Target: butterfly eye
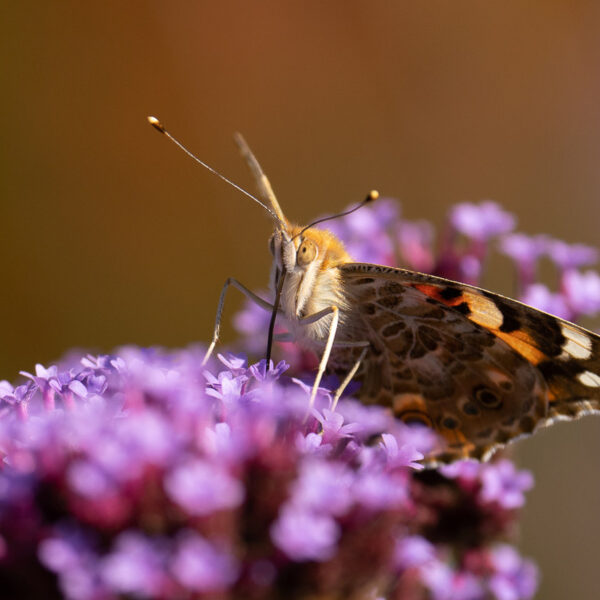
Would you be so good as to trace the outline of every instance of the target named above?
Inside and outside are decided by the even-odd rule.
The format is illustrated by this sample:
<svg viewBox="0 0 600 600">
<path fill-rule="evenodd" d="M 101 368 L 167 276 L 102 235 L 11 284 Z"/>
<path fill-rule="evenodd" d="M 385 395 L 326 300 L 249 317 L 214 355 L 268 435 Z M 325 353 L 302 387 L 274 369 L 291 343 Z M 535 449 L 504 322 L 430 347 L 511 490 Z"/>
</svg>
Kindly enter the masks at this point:
<svg viewBox="0 0 600 600">
<path fill-rule="evenodd" d="M 297 264 L 300 266 L 304 266 L 310 263 L 316 258 L 317 254 L 317 248 L 316 243 L 309 239 L 305 239 L 302 243 L 298 249 L 297 254 Z"/>
</svg>

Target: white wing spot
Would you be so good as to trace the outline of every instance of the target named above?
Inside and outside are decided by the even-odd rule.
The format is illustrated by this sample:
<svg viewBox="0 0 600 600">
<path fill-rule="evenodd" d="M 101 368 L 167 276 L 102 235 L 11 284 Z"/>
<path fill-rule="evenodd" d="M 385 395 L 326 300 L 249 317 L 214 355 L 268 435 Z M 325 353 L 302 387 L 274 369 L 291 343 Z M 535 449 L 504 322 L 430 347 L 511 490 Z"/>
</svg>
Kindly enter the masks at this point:
<svg viewBox="0 0 600 600">
<path fill-rule="evenodd" d="M 597 374 L 590 371 L 585 371 L 577 376 L 580 382 L 584 385 L 588 387 L 600 387 L 600 376 Z"/>
<path fill-rule="evenodd" d="M 563 351 L 560 358 L 564 359 L 573 358 L 583 360 L 590 358 L 592 353 L 592 340 L 586 333 L 571 325 L 562 322 L 561 327 L 562 333 L 567 340 L 562 349 Z"/>
</svg>

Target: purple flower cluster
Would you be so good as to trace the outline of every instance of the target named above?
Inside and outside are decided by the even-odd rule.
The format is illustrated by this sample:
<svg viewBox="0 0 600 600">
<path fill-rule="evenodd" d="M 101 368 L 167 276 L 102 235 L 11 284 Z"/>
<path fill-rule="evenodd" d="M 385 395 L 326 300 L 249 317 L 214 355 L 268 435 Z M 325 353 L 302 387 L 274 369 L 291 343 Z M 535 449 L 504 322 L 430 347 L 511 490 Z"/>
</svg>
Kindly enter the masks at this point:
<svg viewBox="0 0 600 600">
<path fill-rule="evenodd" d="M 248 367 L 244 359 L 231 354 L 203 368 L 199 349 L 166 352 L 125 348 L 115 356 L 88 356 L 64 366 L 37 367 L 21 386 L 0 383 L 0 450 L 4 458 L 0 478 L 0 585 L 7 597 L 66 598 L 70 600 L 133 598 L 358 598 L 508 599 L 531 598 L 536 586 L 536 569 L 502 541 L 512 530 L 531 477 L 505 461 L 491 464 L 461 463 L 441 472 L 422 470 L 419 461 L 436 441 L 428 430 L 407 427 L 380 409 L 344 399 L 335 412 L 330 411 L 331 394 L 321 389 L 313 413 L 308 416 L 306 386 L 282 376 L 288 365 L 267 366 L 264 360 Z"/>
</svg>

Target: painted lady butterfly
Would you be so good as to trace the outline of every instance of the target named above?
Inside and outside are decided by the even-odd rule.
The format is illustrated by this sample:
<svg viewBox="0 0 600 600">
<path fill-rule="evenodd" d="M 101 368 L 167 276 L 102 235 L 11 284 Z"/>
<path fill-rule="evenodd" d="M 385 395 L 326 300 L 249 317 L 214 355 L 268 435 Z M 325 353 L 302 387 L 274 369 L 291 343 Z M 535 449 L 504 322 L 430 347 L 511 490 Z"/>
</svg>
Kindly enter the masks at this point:
<svg viewBox="0 0 600 600">
<path fill-rule="evenodd" d="M 600 336 L 580 327 L 506 297 L 464 284 L 408 270 L 353 262 L 340 241 L 329 231 L 291 225 L 281 210 L 264 173 L 240 135 L 236 140 L 252 171 L 276 226 L 269 245 L 273 256 L 272 287 L 277 290 L 274 308 L 235 280 L 229 278 L 221 295 L 213 340 L 206 357 L 211 353 L 219 336 L 219 325 L 226 289 L 232 284 L 273 314 L 269 341 L 275 316 L 283 316 L 292 334 L 280 339 L 291 339 L 322 355 L 311 398 L 313 403 L 325 367 L 347 376 L 335 396 L 334 404 L 353 375 L 363 382 L 358 396 L 366 403 L 388 406 L 397 417 L 408 423 L 423 423 L 438 432 L 445 446 L 429 462 L 445 462 L 468 457 L 486 460 L 497 448 L 518 437 L 558 421 L 600 411 Z M 170 137 L 157 120 L 151 122 L 160 131 Z M 372 192 L 367 201 L 377 196 Z"/>
</svg>

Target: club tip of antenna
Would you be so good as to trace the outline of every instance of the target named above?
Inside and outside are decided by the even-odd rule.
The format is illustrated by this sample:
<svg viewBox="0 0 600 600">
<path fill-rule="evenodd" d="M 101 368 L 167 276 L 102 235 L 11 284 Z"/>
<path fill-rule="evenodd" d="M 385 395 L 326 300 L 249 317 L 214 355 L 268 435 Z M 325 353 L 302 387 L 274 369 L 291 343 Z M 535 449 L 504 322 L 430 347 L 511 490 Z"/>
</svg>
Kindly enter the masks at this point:
<svg viewBox="0 0 600 600">
<path fill-rule="evenodd" d="M 379 198 L 379 192 L 376 190 L 371 190 L 368 194 L 365 200 L 365 203 L 368 203 L 374 201 Z"/>
<path fill-rule="evenodd" d="M 148 116 L 147 119 L 150 124 L 159 132 L 164 134 L 165 132 L 164 126 L 162 124 L 156 117 L 152 116 Z"/>
</svg>

